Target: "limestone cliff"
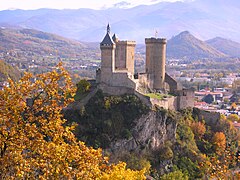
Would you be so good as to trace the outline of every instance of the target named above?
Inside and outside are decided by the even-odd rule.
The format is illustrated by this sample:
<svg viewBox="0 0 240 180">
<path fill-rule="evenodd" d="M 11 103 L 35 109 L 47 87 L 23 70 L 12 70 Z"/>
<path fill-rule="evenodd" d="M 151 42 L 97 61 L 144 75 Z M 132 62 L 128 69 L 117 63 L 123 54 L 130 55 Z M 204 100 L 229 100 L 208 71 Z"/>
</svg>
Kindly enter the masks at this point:
<svg viewBox="0 0 240 180">
<path fill-rule="evenodd" d="M 138 151 L 143 149 L 156 150 L 163 146 L 165 142 L 169 140 L 173 142 L 175 141 L 175 138 L 177 126 L 176 118 L 175 120 L 173 117 L 169 116 L 169 113 L 165 110 L 161 110 L 156 108 L 156 110 L 152 110 L 150 111 L 146 114 L 139 118 L 135 120 L 136 124 L 131 130 L 132 137 L 128 139 L 117 139 L 113 142 L 111 142 L 110 146 L 110 150 L 114 152 L 119 151 Z"/>
</svg>

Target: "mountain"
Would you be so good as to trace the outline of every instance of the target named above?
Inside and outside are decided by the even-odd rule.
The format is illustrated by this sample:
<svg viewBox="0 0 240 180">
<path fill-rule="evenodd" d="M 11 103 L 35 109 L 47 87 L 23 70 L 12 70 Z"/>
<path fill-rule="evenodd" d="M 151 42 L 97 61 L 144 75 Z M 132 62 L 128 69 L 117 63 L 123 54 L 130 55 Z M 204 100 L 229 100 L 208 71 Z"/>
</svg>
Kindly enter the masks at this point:
<svg viewBox="0 0 240 180">
<path fill-rule="evenodd" d="M 81 42 L 62 37 L 57 35 L 36 30 L 30 29 L 20 29 L 0 28 L 0 55 L 6 53 L 11 57 L 6 59 L 10 59 L 12 58 L 24 60 L 25 59 L 30 59 L 34 57 L 41 57 L 52 56 L 56 57 L 82 60 L 87 59 L 90 57 L 93 59 L 100 59 L 100 54 L 99 43 L 89 42 Z M 235 57 L 239 51 L 240 44 L 229 40 L 221 38 L 216 38 L 212 40 L 205 42 L 199 39 L 194 36 L 188 31 L 184 31 L 179 34 L 171 38 L 167 43 L 167 56 L 171 58 L 185 58 L 189 59 L 204 58 L 221 58 L 230 56 Z M 138 45 L 136 50 L 140 52 L 145 53 L 145 45 L 139 44 Z"/>
<path fill-rule="evenodd" d="M 206 43 L 207 43 L 216 49 L 226 54 L 227 54 L 232 57 L 240 57 L 240 43 L 227 39 L 221 38 L 222 37 L 217 37 L 206 41 Z"/>
<path fill-rule="evenodd" d="M 191 34 L 187 31 L 183 31 L 185 32 L 182 32 L 176 36 L 173 37 L 168 41 L 167 46 L 167 53 L 168 57 L 175 58 L 181 58 L 185 57 L 189 59 L 204 58 L 218 58 L 227 57 L 227 55 L 217 50 L 209 45 L 205 42 L 201 40 L 198 39 Z"/>
<path fill-rule="evenodd" d="M 97 42 L 101 41 L 106 31 L 106 25 L 109 21 L 112 27 L 112 31 L 118 34 L 121 39 L 135 40 L 139 43 L 143 43 L 145 37 L 149 37 L 154 35 L 156 30 L 159 32 L 159 36 L 170 38 L 172 35 L 177 34 L 187 29 L 197 37 L 206 40 L 218 36 L 240 42 L 240 1 L 234 0 L 224 1 L 226 0 L 193 0 L 195 1 L 172 2 L 162 2 L 152 5 L 142 5 L 131 8 L 126 8 L 127 4 L 125 3 L 121 3 L 111 8 L 99 10 L 87 9 L 83 9 L 71 10 L 67 9 L 63 10 L 50 9 L 28 10 L 10 10 L 0 11 L 0 26 L 10 26 L 35 29 L 56 34 L 73 39 L 90 42 L 90 41 Z"/>
<path fill-rule="evenodd" d="M 20 29 L 0 28 L 0 53 L 11 51 L 15 51 L 15 53 L 19 53 L 25 55 L 29 53 L 44 56 L 52 54 L 63 58 L 72 57 L 70 58 L 78 57 L 82 57 L 86 53 L 87 45 L 84 44 L 75 40 L 71 40 L 66 38 L 60 37 L 60 36 L 31 29 Z"/>
</svg>

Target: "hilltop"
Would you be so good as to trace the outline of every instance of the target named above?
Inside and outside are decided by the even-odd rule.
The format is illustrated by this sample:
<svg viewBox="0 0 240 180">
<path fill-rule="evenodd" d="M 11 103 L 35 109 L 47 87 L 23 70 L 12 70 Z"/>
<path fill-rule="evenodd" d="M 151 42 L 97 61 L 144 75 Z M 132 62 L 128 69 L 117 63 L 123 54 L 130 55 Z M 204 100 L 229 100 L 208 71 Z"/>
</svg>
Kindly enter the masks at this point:
<svg viewBox="0 0 240 180">
<path fill-rule="evenodd" d="M 182 57 L 191 58 L 218 58 L 227 57 L 227 55 L 216 49 L 211 46 L 205 42 L 193 36 L 190 32 L 186 31 L 185 31 L 183 32 L 182 32 L 176 36 L 175 36 L 168 41 L 167 49 L 167 53 L 169 57 L 174 58 L 184 58 Z"/>
<path fill-rule="evenodd" d="M 0 40 L 1 38 L 0 47 L 0 52 L 12 51 L 23 52 L 26 54 L 28 53 L 40 55 L 50 55 L 50 54 L 65 58 L 68 57 L 79 57 L 83 56 L 84 50 L 88 47 L 85 45 L 75 40 L 71 40 L 57 35 L 31 29 L 17 29 L 3 28 L 1 29 L 0 30 Z"/>
</svg>

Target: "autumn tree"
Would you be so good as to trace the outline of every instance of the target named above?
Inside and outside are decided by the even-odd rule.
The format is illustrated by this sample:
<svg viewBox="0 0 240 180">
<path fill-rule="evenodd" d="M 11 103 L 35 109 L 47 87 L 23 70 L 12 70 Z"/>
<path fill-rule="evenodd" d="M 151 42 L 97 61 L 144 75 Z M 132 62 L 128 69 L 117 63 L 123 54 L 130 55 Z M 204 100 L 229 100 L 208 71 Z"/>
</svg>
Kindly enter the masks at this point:
<svg viewBox="0 0 240 180">
<path fill-rule="evenodd" d="M 110 165 L 106 157 L 103 157 L 100 149 L 96 150 L 90 147 L 85 146 L 83 142 L 78 141 L 72 132 L 74 125 L 70 126 L 66 126 L 62 113 L 63 108 L 66 108 L 69 103 L 73 101 L 75 89 L 71 81 L 69 74 L 59 65 L 54 71 L 38 75 L 35 77 L 27 72 L 19 82 L 15 83 L 9 79 L 9 87 L 4 87 L 4 90 L 0 91 L 0 179 L 113 179 L 145 179 L 144 174 L 144 170 L 140 171 L 134 171 L 126 169 L 126 163 L 120 163 L 116 165 Z"/>
<path fill-rule="evenodd" d="M 231 121 L 232 122 L 238 122 L 239 120 L 239 116 L 236 114 L 229 114 L 231 115 L 227 116 L 227 120 Z"/>
<path fill-rule="evenodd" d="M 236 110 L 237 109 L 237 105 L 234 101 L 231 105 L 231 110 Z"/>
<path fill-rule="evenodd" d="M 193 122 L 190 126 L 196 138 L 202 138 L 202 137 L 205 133 L 206 132 L 206 128 L 204 124 L 201 122 Z"/>
<path fill-rule="evenodd" d="M 213 136 L 212 141 L 214 146 L 217 153 L 220 153 L 224 151 L 226 147 L 226 138 L 224 133 L 222 132 L 216 132 Z"/>
</svg>

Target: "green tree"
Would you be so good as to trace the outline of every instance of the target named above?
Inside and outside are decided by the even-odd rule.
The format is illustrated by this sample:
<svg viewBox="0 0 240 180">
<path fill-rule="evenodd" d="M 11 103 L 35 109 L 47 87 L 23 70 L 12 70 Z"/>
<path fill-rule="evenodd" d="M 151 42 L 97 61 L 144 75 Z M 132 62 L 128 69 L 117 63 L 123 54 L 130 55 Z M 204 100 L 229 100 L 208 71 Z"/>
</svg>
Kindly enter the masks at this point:
<svg viewBox="0 0 240 180">
<path fill-rule="evenodd" d="M 210 94 L 209 94 L 205 96 L 202 100 L 207 103 L 210 104 L 212 104 L 214 100 L 213 96 Z"/>
<path fill-rule="evenodd" d="M 183 173 L 181 172 L 183 171 L 177 170 L 172 172 L 171 172 L 167 174 L 164 174 L 161 178 L 160 176 L 160 180 L 187 180 L 189 179 L 187 175 Z"/>
<path fill-rule="evenodd" d="M 89 91 L 91 87 L 91 84 L 85 79 L 80 80 L 77 84 L 77 93 L 82 94 L 83 94 Z"/>
</svg>

